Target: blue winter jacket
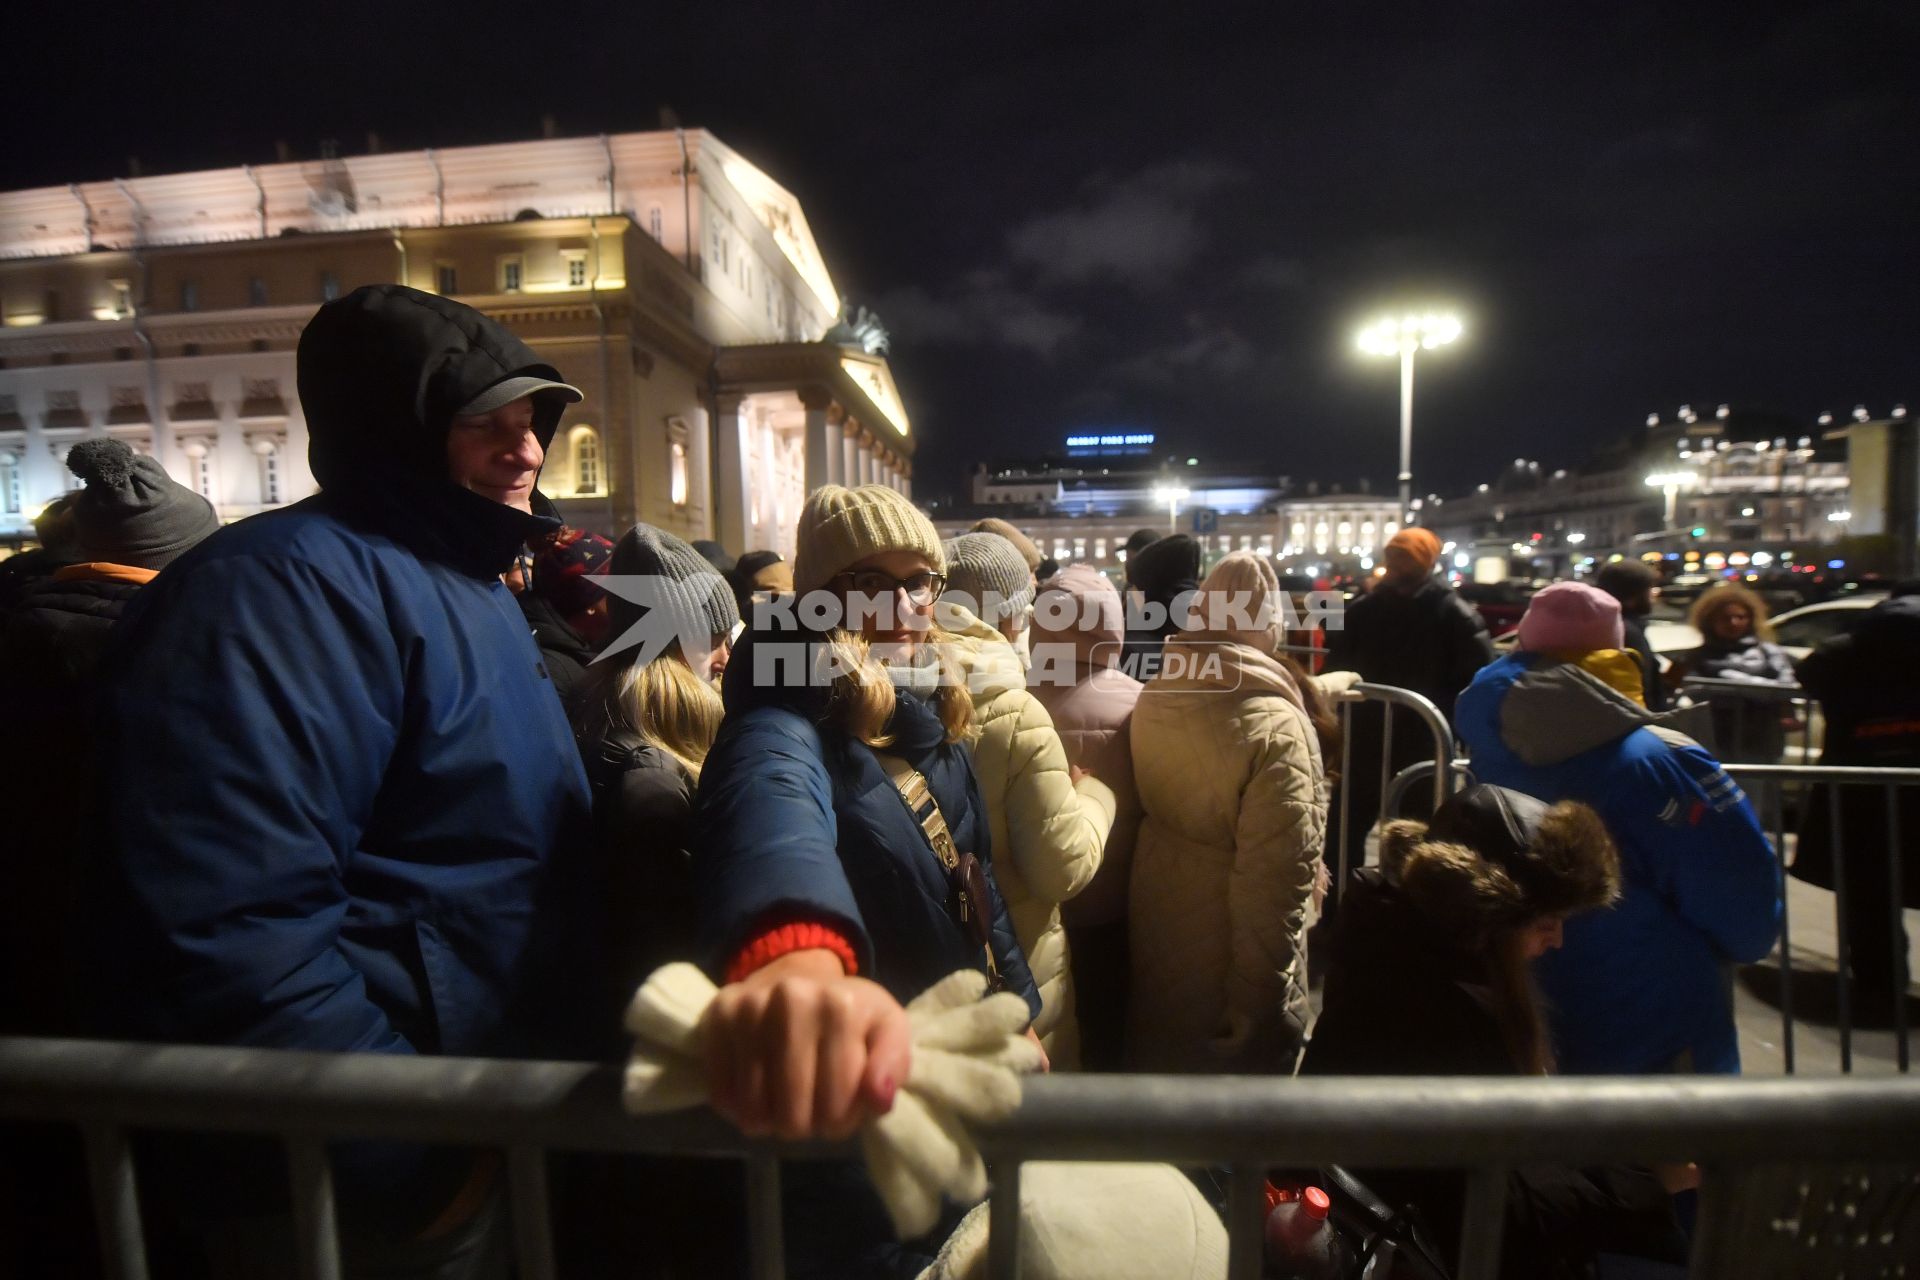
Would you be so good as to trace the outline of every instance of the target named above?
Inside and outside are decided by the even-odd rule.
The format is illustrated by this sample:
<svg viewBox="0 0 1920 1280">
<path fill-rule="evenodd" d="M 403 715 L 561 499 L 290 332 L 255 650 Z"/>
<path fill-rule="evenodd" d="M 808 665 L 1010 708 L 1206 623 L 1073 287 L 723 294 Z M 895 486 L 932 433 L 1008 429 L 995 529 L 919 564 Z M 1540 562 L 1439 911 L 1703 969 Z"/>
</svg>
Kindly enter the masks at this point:
<svg viewBox="0 0 1920 1280">
<path fill-rule="evenodd" d="M 1705 750 L 1582 670 L 1537 654 L 1515 653 L 1484 668 L 1457 701 L 1456 730 L 1469 747 L 1475 777 L 1549 800 L 1577 799 L 1597 809 L 1620 848 L 1624 894 L 1614 907 L 1576 916 L 1566 923 L 1564 946 L 1537 962 L 1535 971 L 1548 1004 L 1561 1069 L 1574 1074 L 1654 1073 L 1688 1061 L 1696 1072 L 1738 1073 L 1739 1053 L 1731 1006 L 1729 966 L 1758 961 L 1770 951 L 1778 934 L 1780 873 L 1777 859 L 1744 793 Z"/>
<path fill-rule="evenodd" d="M 546 523 L 447 482 L 444 439 L 451 411 L 504 375 L 550 370 L 502 329 L 458 304 L 390 286 L 360 291 L 321 310 L 301 341 L 300 375 L 321 495 L 218 531 L 143 589 L 125 618 L 106 669 L 96 728 L 104 807 L 92 874 L 94 1030 L 119 1037 L 297 1049 L 469 1055 L 565 1055 L 580 1047 L 579 1029 L 565 1024 L 593 978 L 580 907 L 590 837 L 588 788 L 571 732 L 522 614 L 498 577 L 522 539 Z M 557 407 L 536 425 L 550 439 Z"/>
<path fill-rule="evenodd" d="M 803 633 L 768 633 L 746 636 L 729 663 L 724 689 L 728 717 L 702 771 L 698 800 L 695 881 L 704 953 L 717 972 L 755 934 L 771 924 L 801 919 L 830 924 L 853 944 L 860 970 L 905 1003 L 956 969 L 985 967 L 984 956 L 949 910 L 949 881 L 927 839 L 872 749 L 822 723 L 826 689 L 781 683 L 788 666 L 773 661 L 774 649 L 805 653 Z M 888 750 L 925 775 L 959 849 L 973 852 L 988 869 L 994 956 L 1001 975 L 1039 1013 L 1039 998 L 992 875 L 989 826 L 965 747 L 946 741 L 942 724 L 929 702 L 905 692 L 898 695 Z"/>
<path fill-rule="evenodd" d="M 716 975 L 747 941 L 771 925 L 803 920 L 832 926 L 853 945 L 860 971 L 905 1003 L 956 969 L 985 969 L 984 956 L 949 910 L 949 885 L 930 843 L 871 749 L 826 724 L 826 688 L 782 681 L 808 667 L 808 634 L 765 630 L 746 637 L 733 652 L 724 682 L 727 719 L 703 767 L 696 805 L 695 890 L 704 954 Z M 907 1280 L 928 1267 L 960 1207 L 921 1241 L 896 1241 L 877 1195 L 858 1164 L 813 1164 L 783 1182 L 790 1275 L 800 1280 Z M 1001 975 L 1038 1016 L 1040 1000 L 991 872 L 988 822 L 965 747 L 945 740 L 944 728 L 929 702 L 902 691 L 888 728 L 893 740 L 887 749 L 924 775 L 959 847 L 987 863 L 994 960 Z"/>
</svg>

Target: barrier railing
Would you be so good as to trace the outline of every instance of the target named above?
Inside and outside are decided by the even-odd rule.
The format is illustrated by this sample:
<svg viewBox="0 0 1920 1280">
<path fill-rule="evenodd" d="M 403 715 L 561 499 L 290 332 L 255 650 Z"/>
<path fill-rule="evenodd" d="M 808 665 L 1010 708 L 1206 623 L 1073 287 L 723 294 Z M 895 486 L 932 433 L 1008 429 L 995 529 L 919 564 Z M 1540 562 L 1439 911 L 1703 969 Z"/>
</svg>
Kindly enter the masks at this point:
<svg viewBox="0 0 1920 1280">
<path fill-rule="evenodd" d="M 1818 787 L 1824 789 L 1826 830 L 1830 850 L 1836 924 L 1836 1001 L 1841 1071 L 1853 1071 L 1853 991 L 1852 954 L 1858 940 L 1850 936 L 1857 919 L 1848 912 L 1855 895 L 1870 893 L 1876 886 L 1849 883 L 1846 791 L 1870 788 L 1882 794 L 1880 806 L 1854 806 L 1853 813 L 1883 818 L 1887 881 L 1884 918 L 1892 944 L 1889 977 L 1897 1069 L 1904 1074 L 1911 1070 L 1906 995 L 1910 979 L 1904 916 L 1904 881 L 1901 798 L 1904 790 L 1920 787 L 1920 768 L 1873 768 L 1830 766 L 1734 764 L 1725 768 L 1750 793 L 1777 850 L 1781 917 L 1779 946 L 1782 1046 L 1785 1068 L 1790 1075 L 1796 1068 L 1792 946 L 1793 928 L 1787 888 L 1789 852 L 1788 791 L 1809 801 Z M 1873 836 L 1856 831 L 1853 849 L 1868 848 Z"/>
<path fill-rule="evenodd" d="M 1708 707 L 1714 716 L 1716 738 L 1729 737 L 1730 741 L 1714 743 L 1716 754 L 1726 762 L 1812 764 L 1816 759 L 1814 724 L 1816 704 L 1801 686 L 1772 684 L 1691 675 L 1683 680 L 1679 689 L 1691 703 Z M 1766 758 L 1748 761 L 1743 757 L 1756 752 Z"/>
<path fill-rule="evenodd" d="M 1430 736 L 1434 808 L 1445 802 L 1455 782 L 1452 768 L 1454 740 L 1450 725 L 1434 703 L 1419 693 L 1391 686 L 1362 683 L 1337 696 L 1341 735 L 1341 779 L 1353 779 L 1353 708 L 1363 702 L 1381 703 L 1383 727 L 1379 762 L 1379 797 L 1384 815 L 1395 811 L 1384 806 L 1394 780 L 1393 757 L 1395 706 L 1411 710 Z M 1341 784 L 1336 800 L 1339 836 L 1333 853 L 1333 883 L 1335 896 L 1345 886 L 1356 836 L 1362 861 L 1370 828 L 1356 832 L 1352 821 L 1351 788 Z M 1366 768 L 1376 767 L 1370 762 L 1364 762 Z"/>
<path fill-rule="evenodd" d="M 1460 1277 L 1497 1277 L 1508 1172 L 1526 1164 L 1697 1162 L 1703 1169 L 1702 1205 L 1692 1264 L 1696 1277 L 1874 1273 L 1920 1246 L 1920 1080 L 1550 1079 L 1072 1077 L 1031 1078 L 1017 1112 L 977 1135 L 994 1172 L 988 1268 L 995 1280 L 1017 1280 L 1020 1165 L 1030 1160 L 1154 1160 L 1231 1169 L 1228 1217 L 1231 1280 L 1258 1277 L 1267 1169 L 1338 1163 L 1366 1168 L 1470 1168 Z M 286 1144 L 302 1277 L 329 1280 L 342 1274 L 325 1142 L 351 1137 L 506 1149 L 511 1221 L 521 1280 L 550 1280 L 554 1273 L 544 1164 L 549 1150 L 582 1150 L 735 1157 L 748 1165 L 752 1273 L 757 1280 L 780 1277 L 779 1160 L 842 1157 L 845 1148 L 749 1143 L 707 1111 L 635 1119 L 620 1111 L 617 1068 L 583 1064 L 210 1048 L 42 1039 L 0 1039 L 0 1115 L 76 1122 L 84 1131 L 107 1273 L 116 1280 L 144 1280 L 146 1267 L 130 1135 L 136 1128 L 278 1136 Z M 1820 1184 L 1816 1165 L 1849 1167 Z M 1790 1187 L 1773 1177 L 1790 1165 Z"/>
</svg>

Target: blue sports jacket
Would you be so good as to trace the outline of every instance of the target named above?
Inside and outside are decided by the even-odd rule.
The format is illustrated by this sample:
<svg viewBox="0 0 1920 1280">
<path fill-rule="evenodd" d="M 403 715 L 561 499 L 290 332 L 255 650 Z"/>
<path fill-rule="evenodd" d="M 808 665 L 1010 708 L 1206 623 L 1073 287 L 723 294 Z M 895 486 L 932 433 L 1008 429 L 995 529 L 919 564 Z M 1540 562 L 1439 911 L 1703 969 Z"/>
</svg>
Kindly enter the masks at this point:
<svg viewBox="0 0 1920 1280">
<path fill-rule="evenodd" d="M 1575 799 L 1596 808 L 1620 848 L 1623 894 L 1616 906 L 1575 916 L 1566 923 L 1564 946 L 1537 961 L 1535 972 L 1547 1001 L 1561 1070 L 1576 1074 L 1653 1073 L 1689 1063 L 1696 1072 L 1738 1073 L 1739 1054 L 1730 996 L 1730 966 L 1762 959 L 1773 946 L 1779 927 L 1780 866 L 1747 798 L 1711 755 L 1584 671 L 1537 654 L 1516 653 L 1484 667 L 1456 703 L 1456 726 L 1478 779 L 1550 800 Z"/>
</svg>

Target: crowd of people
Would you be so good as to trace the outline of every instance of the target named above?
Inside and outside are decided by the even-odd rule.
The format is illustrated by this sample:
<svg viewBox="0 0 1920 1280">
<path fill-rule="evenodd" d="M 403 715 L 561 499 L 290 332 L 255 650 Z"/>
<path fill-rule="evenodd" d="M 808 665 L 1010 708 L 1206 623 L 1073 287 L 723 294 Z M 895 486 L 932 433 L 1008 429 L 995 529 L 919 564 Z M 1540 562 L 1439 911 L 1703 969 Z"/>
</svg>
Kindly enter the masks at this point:
<svg viewBox="0 0 1920 1280">
<path fill-rule="evenodd" d="M 1056 566 L 1004 521 L 944 542 L 912 501 L 885 486 L 819 488 L 799 511 L 792 556 L 728 553 L 642 523 L 613 540 L 559 525 L 535 488 L 546 448 L 577 389 L 499 324 L 454 301 L 375 285 L 320 308 L 297 357 L 318 496 L 222 529 L 206 501 L 115 440 L 83 442 L 68 461 L 81 483 L 41 551 L 9 563 L 0 664 L 20 719 L 5 762 L 18 855 L 5 865 L 6 1031 L 386 1054 L 614 1058 L 622 1003 L 658 965 L 692 959 L 723 985 L 701 1028 L 713 1106 L 751 1137 L 840 1139 L 891 1107 L 911 1062 L 907 1001 L 960 968 L 1024 999 L 1051 1070 L 1264 1074 L 1738 1072 L 1727 971 L 1770 950 L 1777 930 L 1776 858 L 1747 799 L 1708 750 L 1661 715 L 1630 599 L 1572 582 L 1536 594 L 1508 656 L 1435 571 L 1441 544 L 1421 528 L 1394 537 L 1380 584 L 1347 612 L 1315 674 L 1288 655 L 1272 563 L 1243 551 L 1204 569 L 1193 538 L 1141 534 L 1128 548 L 1129 589 L 1163 616 L 1136 629 L 1116 584 L 1090 566 Z M 333 1152 L 349 1271 L 364 1275 L 493 1276 L 508 1265 L 500 1161 L 484 1154 L 346 1143 Z M 1368 703 L 1343 751 L 1337 705 L 1360 680 L 1422 692 L 1456 724 L 1480 782 L 1422 822 L 1391 821 L 1339 907 L 1319 1026 L 1309 996 L 1309 931 L 1329 905 L 1329 820 L 1343 808 L 1357 836 L 1376 825 L 1386 718 Z M 1529 1274 L 1557 1274 L 1604 1249 L 1675 1258 L 1688 1169 L 1531 1171 L 1514 1182 L 1507 1248 Z M 253 1151 L 167 1144 L 152 1211 L 172 1232 L 179 1274 L 270 1274 L 291 1231 L 284 1197 Z M 966 1205 L 924 1239 L 900 1242 L 857 1163 L 786 1180 L 790 1275 L 919 1276 Z M 595 1165 L 579 1196 L 627 1222 L 625 1272 L 687 1275 L 738 1264 L 708 1178 L 622 1175 Z M 1729 669 L 1769 673 L 1762 612 L 1726 593 L 1711 631 Z M 1880 707 L 1847 702 L 1845 660 L 1825 658 L 1817 687 L 1861 751 Z M 1397 1195 L 1446 1232 L 1460 1200 L 1457 1182 L 1387 1179 Z M 1858 643 L 1899 644 L 1917 622 L 1909 596 Z M 658 611 L 672 642 L 632 644 Z M 644 579 L 646 602 L 605 586 Z"/>
</svg>

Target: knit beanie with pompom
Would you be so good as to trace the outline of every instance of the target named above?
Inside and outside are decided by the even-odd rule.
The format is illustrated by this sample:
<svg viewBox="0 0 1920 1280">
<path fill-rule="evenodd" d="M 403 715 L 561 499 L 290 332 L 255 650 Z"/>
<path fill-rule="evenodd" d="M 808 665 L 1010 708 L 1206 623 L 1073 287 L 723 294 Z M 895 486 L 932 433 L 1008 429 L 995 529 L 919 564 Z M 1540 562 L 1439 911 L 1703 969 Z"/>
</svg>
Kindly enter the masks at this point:
<svg viewBox="0 0 1920 1280">
<path fill-rule="evenodd" d="M 82 440 L 68 451 L 66 465 L 86 486 L 70 503 L 80 551 L 94 560 L 159 570 L 221 526 L 209 500 L 171 479 L 156 459 L 135 453 L 125 442 L 110 438 Z"/>
</svg>

